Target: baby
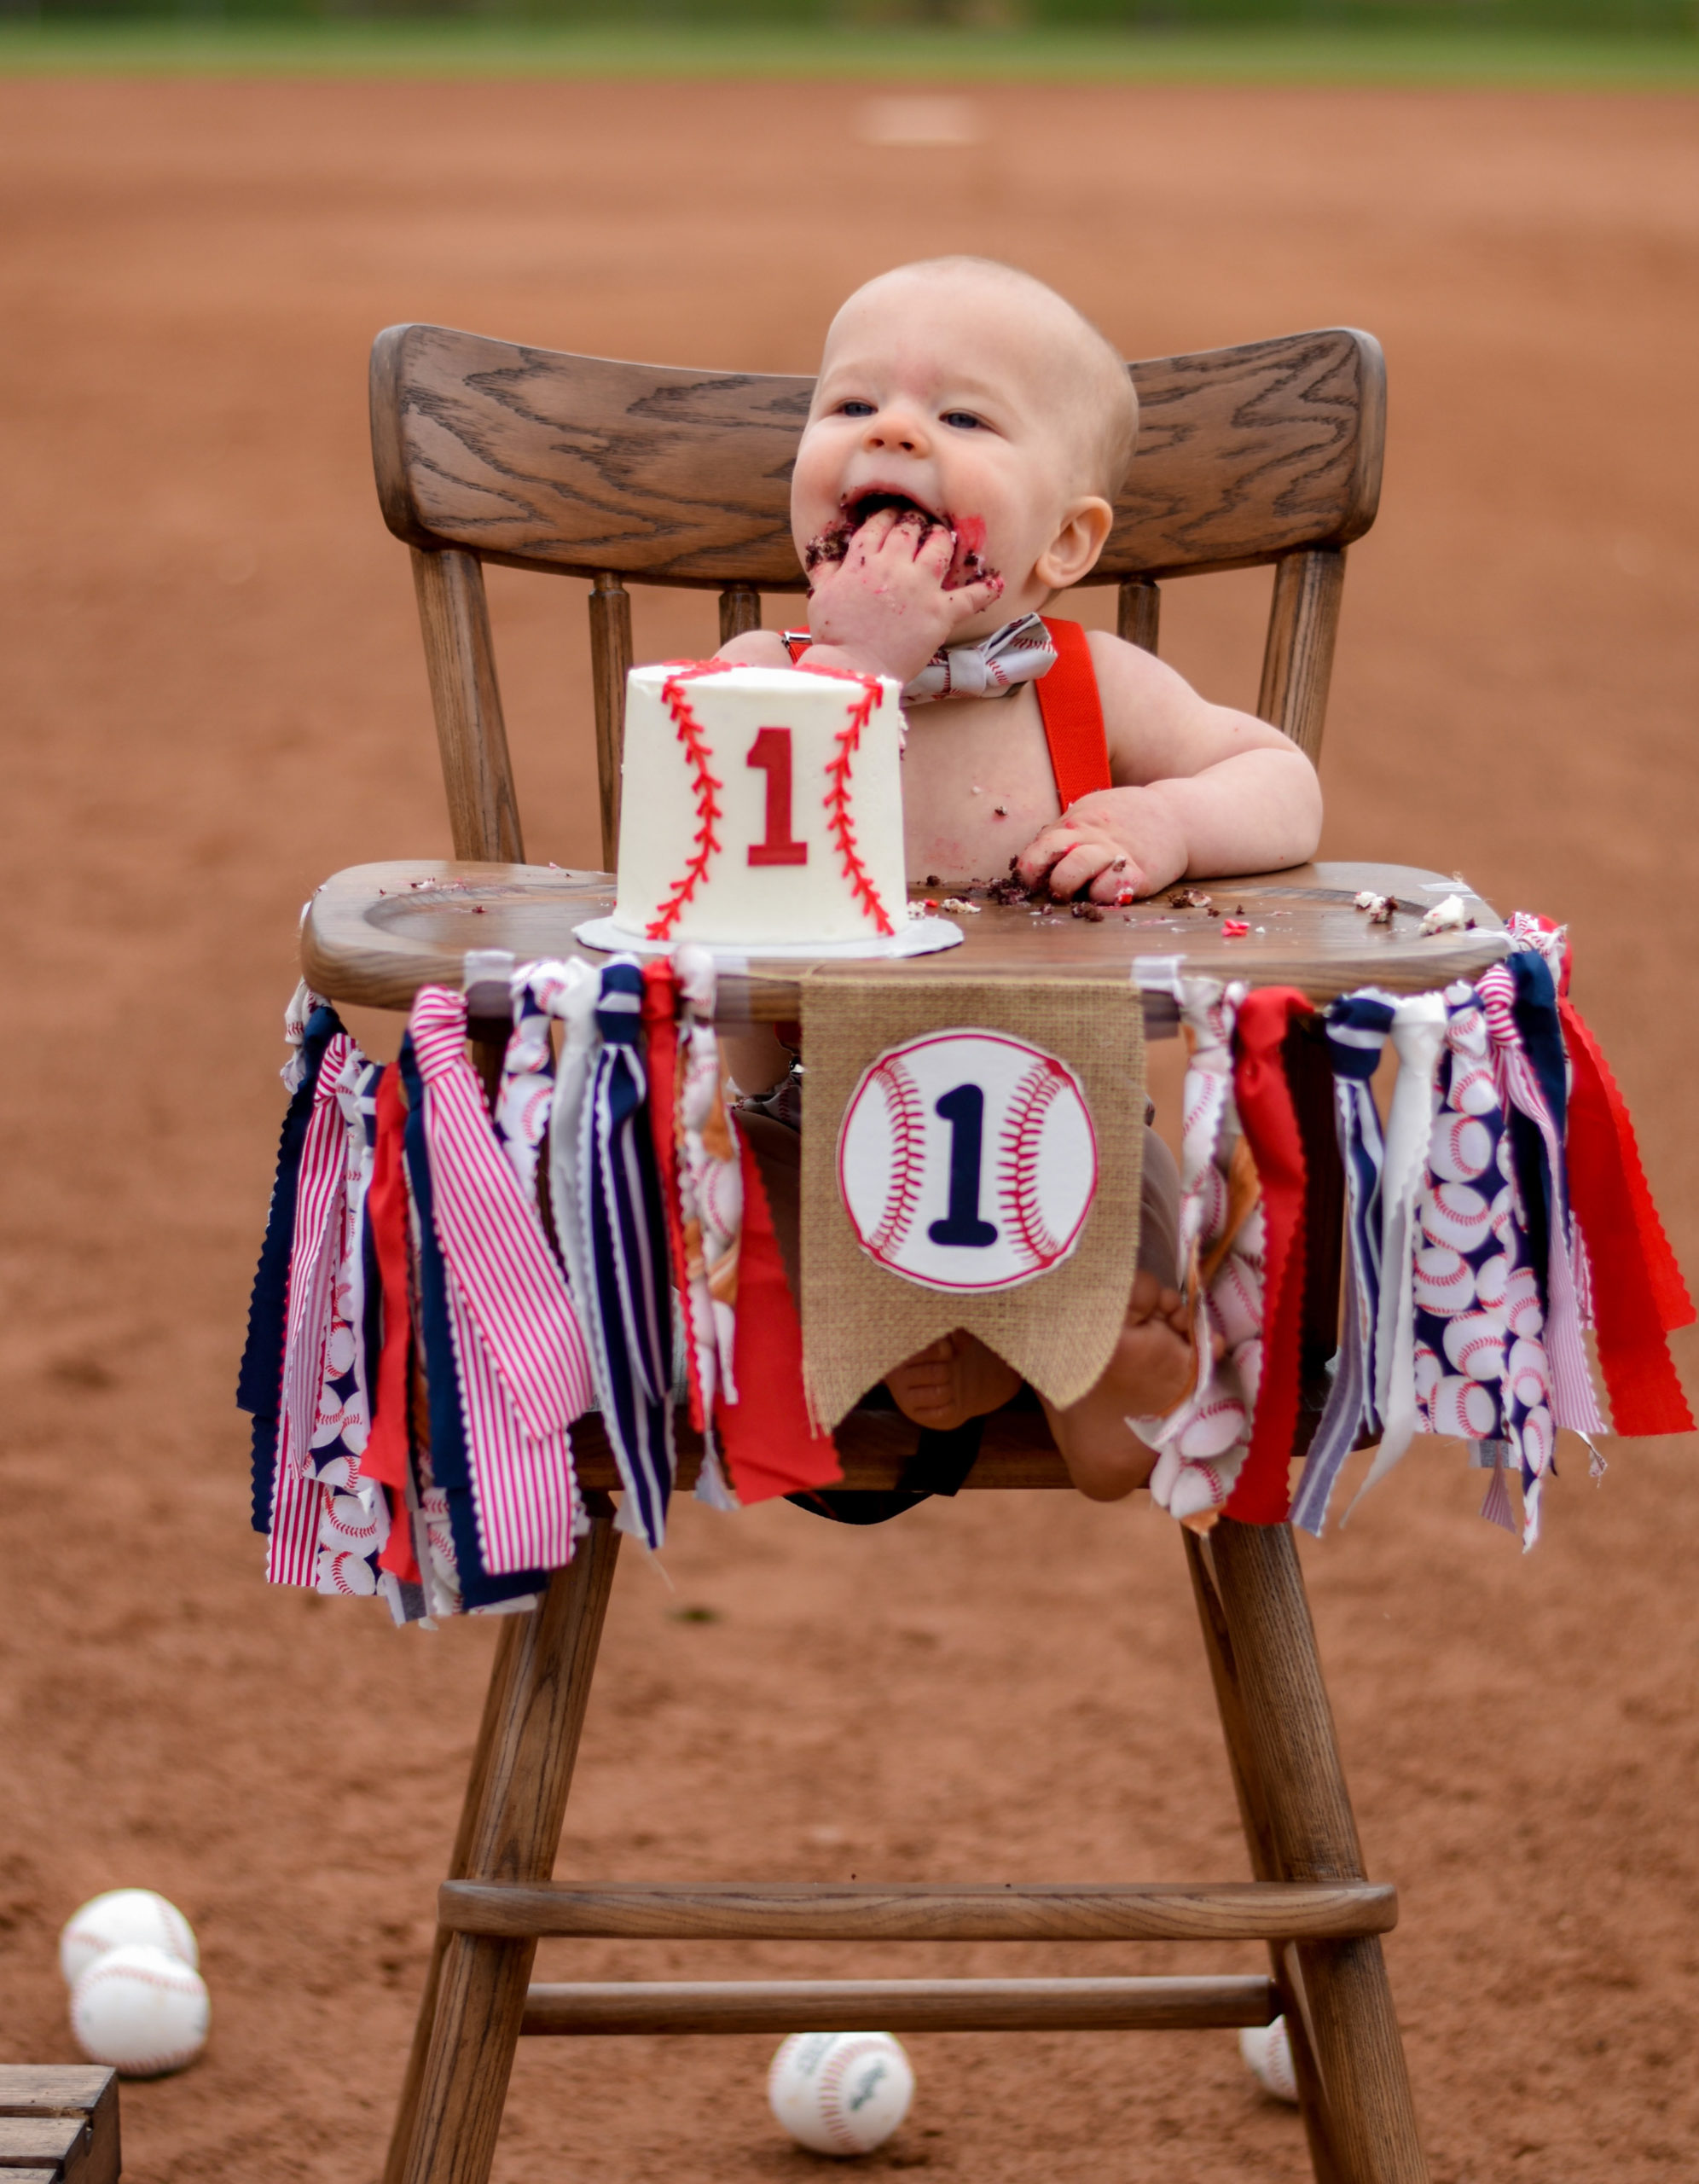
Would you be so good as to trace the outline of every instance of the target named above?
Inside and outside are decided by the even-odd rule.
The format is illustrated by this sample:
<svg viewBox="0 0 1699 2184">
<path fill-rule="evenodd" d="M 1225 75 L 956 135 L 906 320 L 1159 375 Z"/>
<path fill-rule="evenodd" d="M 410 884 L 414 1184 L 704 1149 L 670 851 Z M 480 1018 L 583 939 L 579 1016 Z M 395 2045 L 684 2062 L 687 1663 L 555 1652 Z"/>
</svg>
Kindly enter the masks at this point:
<svg viewBox="0 0 1699 2184">
<path fill-rule="evenodd" d="M 901 267 L 859 288 L 833 319 L 792 477 L 792 529 L 810 577 L 807 648 L 767 630 L 745 633 L 720 652 L 728 660 L 882 673 L 903 682 L 909 728 L 903 773 L 907 857 L 910 882 L 949 883 L 1011 870 L 1027 886 L 1108 903 L 1156 892 L 1176 880 L 1280 868 L 1313 854 L 1322 803 L 1313 766 L 1284 734 L 1252 716 L 1208 702 L 1153 654 L 1099 630 L 1053 648 L 1041 622 L 1012 630 L 1088 573 L 1103 551 L 1133 452 L 1138 408 L 1127 367 L 1105 339 L 1058 294 L 1023 271 L 987 259 L 950 258 Z M 1167 1411 L 1187 1392 L 1192 1372 L 1189 1313 L 1176 1285 L 1178 1179 L 1167 1149 L 1147 1130 L 1143 1237 L 1126 1324 L 1115 1356 L 1098 1385 L 1069 1409 L 1045 1409 L 1074 1483 L 1093 1498 L 1116 1499 L 1145 1483 L 1155 1460 L 1126 1421 Z M 958 1332 L 890 1375 L 891 1397 L 910 1419 L 942 1432 L 999 1407 L 1018 1391 L 1019 1376 L 979 1341 Z M 1092 785 L 1064 804 L 1058 783 L 1059 699 L 1041 699 L 1041 676 L 1067 688 L 1075 723 L 1067 770 Z M 789 1063 L 782 1048 L 740 1040 L 732 1066 L 745 1091 L 774 1083 Z"/>
</svg>

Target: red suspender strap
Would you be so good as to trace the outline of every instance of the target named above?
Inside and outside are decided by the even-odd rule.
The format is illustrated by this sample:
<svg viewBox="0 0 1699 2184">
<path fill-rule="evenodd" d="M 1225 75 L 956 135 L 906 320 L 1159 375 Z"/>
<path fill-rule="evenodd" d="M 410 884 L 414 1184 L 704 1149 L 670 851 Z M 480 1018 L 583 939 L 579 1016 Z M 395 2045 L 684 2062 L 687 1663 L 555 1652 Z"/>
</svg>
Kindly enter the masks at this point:
<svg viewBox="0 0 1699 2184">
<path fill-rule="evenodd" d="M 1043 618 L 1057 656 L 1056 662 L 1035 684 L 1049 754 L 1063 812 L 1082 796 L 1112 787 L 1105 725 L 1097 680 L 1085 629 L 1074 622 Z"/>
</svg>

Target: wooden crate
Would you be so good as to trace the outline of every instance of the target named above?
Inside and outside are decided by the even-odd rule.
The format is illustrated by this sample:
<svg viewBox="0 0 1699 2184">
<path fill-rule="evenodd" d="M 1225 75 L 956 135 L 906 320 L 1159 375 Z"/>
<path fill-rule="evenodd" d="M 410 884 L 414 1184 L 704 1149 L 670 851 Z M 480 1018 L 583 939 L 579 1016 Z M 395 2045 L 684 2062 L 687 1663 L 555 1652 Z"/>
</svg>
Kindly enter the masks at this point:
<svg viewBox="0 0 1699 2184">
<path fill-rule="evenodd" d="M 0 2184 L 114 2184 L 121 2169 L 117 2074 L 101 2066 L 0 2065 Z"/>
</svg>

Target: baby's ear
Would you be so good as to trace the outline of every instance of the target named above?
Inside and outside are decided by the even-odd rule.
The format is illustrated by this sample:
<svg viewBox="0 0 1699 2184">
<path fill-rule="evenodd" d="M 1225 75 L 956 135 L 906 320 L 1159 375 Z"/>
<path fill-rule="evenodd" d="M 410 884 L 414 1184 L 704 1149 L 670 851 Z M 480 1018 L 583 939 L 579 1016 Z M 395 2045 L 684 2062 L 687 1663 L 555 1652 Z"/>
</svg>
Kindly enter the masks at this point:
<svg viewBox="0 0 1699 2184">
<path fill-rule="evenodd" d="M 1067 505 L 1053 541 L 1037 559 L 1034 574 L 1052 590 L 1064 590 L 1081 581 L 1097 563 L 1107 542 L 1115 517 L 1112 503 L 1099 496 L 1084 496 Z"/>
</svg>

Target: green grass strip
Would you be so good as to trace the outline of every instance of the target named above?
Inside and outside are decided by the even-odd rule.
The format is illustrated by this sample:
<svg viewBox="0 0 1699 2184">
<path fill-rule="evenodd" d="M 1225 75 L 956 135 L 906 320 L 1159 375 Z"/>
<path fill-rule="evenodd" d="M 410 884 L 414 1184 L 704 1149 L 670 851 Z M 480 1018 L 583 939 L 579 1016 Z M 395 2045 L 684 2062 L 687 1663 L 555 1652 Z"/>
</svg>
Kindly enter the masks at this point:
<svg viewBox="0 0 1699 2184">
<path fill-rule="evenodd" d="M 1688 90 L 1699 87 L 1699 40 L 1543 33 L 1294 29 L 1156 32 L 847 31 L 655 26 L 623 30 L 401 20 L 383 24 L 182 20 L 44 26 L 0 20 L 0 73 L 467 78 L 844 78 L 892 83 L 1000 81 L 1503 86 Z"/>
</svg>

